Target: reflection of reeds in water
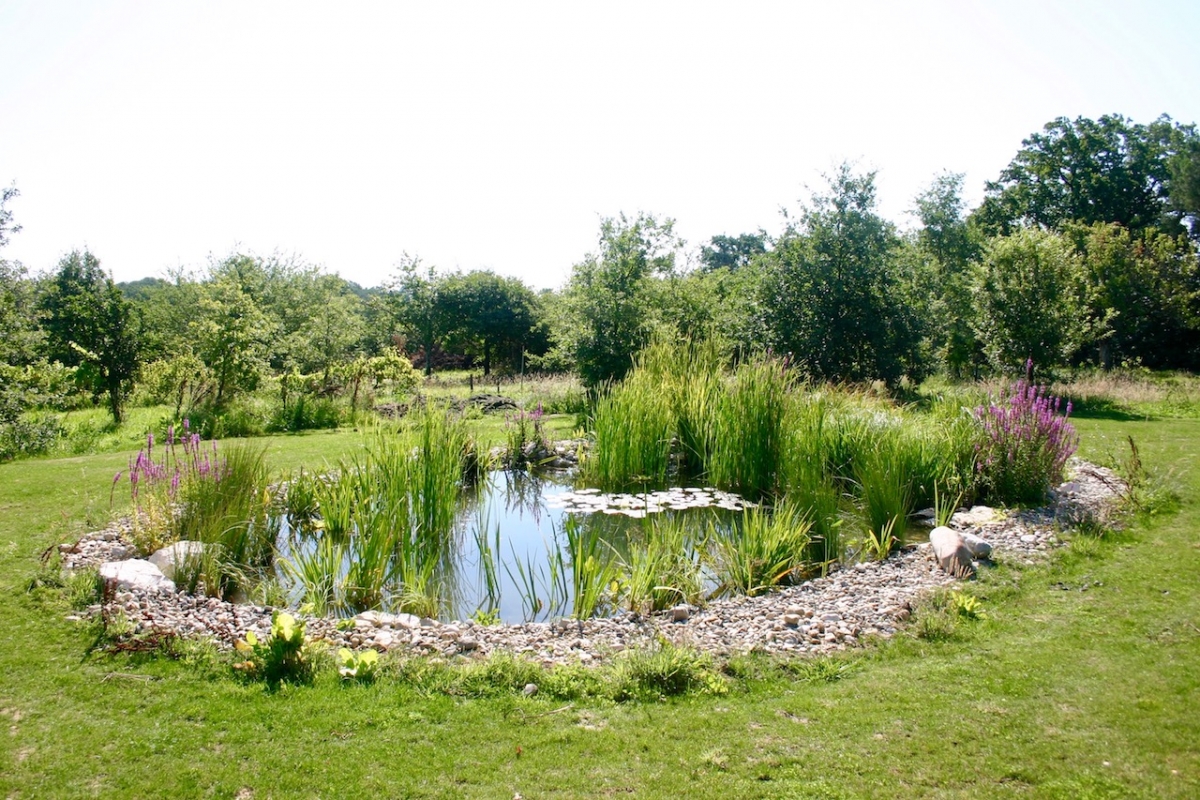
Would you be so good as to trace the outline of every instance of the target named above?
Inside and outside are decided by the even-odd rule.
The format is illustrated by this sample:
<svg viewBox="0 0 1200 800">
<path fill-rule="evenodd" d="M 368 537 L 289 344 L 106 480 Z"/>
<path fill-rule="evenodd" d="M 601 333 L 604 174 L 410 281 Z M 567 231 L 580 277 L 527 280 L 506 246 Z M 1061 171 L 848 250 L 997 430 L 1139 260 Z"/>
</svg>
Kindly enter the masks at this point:
<svg viewBox="0 0 1200 800">
<path fill-rule="evenodd" d="M 481 504 L 478 509 L 473 533 L 479 560 L 480 581 L 483 591 L 483 603 L 478 610 L 489 617 L 499 611 L 501 596 L 501 582 L 499 574 L 501 533 L 499 524 L 491 525 L 485 507 Z"/>
</svg>

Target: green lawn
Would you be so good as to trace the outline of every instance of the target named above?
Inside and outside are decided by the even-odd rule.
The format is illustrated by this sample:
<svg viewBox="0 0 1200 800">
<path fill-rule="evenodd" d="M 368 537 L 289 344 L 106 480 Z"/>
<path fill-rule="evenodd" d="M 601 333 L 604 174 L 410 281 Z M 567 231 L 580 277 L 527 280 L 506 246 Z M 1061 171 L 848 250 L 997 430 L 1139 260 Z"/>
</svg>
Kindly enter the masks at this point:
<svg viewBox="0 0 1200 800">
<path fill-rule="evenodd" d="M 1135 436 L 1146 462 L 1181 493 L 1180 509 L 1103 541 L 1075 543 L 1048 565 L 1016 571 L 1002 567 L 985 575 L 971 590 L 983 600 L 987 619 L 962 625 L 948 642 L 904 638 L 854 654 L 836 682 L 789 680 L 781 670 L 735 682 L 731 694 L 651 703 L 563 702 L 515 695 L 484 699 L 426 695 L 398 682 L 342 687 L 327 673 L 313 687 L 286 687 L 277 693 L 159 657 L 92 655 L 95 629 L 63 620 L 67 609 L 58 591 L 26 591 L 42 550 L 108 518 L 111 475 L 126 464 L 128 453 L 0 464 L 0 642 L 0 791 L 7 797 L 514 797 L 602 796 L 751 798 L 936 797 L 1190 798 L 1200 796 L 1200 527 L 1200 476 L 1192 454 L 1200 451 L 1200 420 L 1129 422 L 1080 419 L 1083 455 L 1102 460 L 1121 451 L 1126 434 Z M 267 438 L 270 462 L 278 469 L 317 465 L 363 445 L 359 434 L 346 430 Z"/>
</svg>

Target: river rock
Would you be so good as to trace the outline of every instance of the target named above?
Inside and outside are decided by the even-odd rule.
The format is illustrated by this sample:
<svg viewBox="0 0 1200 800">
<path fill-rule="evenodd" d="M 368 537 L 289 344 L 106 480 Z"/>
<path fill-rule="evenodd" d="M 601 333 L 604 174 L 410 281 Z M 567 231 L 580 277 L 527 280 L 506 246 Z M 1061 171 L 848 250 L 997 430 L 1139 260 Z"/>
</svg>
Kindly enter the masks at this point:
<svg viewBox="0 0 1200 800">
<path fill-rule="evenodd" d="M 204 543 L 193 541 L 179 541 L 158 550 L 149 557 L 148 561 L 156 566 L 166 578 L 174 580 L 178 567 L 198 564 L 204 553 L 205 547 Z"/>
<path fill-rule="evenodd" d="M 933 550 L 936 561 L 944 571 L 959 578 L 965 578 L 974 575 L 975 571 L 970 550 L 967 547 L 960 533 L 946 526 L 940 526 L 932 530 L 930 534 L 930 544 Z"/>
<path fill-rule="evenodd" d="M 999 514 L 994 508 L 982 505 L 972 506 L 969 510 L 961 510 L 955 513 L 949 523 L 956 528 L 976 528 L 991 522 L 995 521 L 999 518 Z"/>
<path fill-rule="evenodd" d="M 971 532 L 961 532 L 962 541 L 974 559 L 989 558 L 993 549 L 992 544 Z"/>
<path fill-rule="evenodd" d="M 117 590 L 139 590 L 153 592 L 163 591 L 176 592 L 176 587 L 173 581 L 167 578 L 157 566 L 149 561 L 140 559 L 130 559 L 102 564 L 99 569 L 100 576 L 107 583 L 115 583 Z"/>
</svg>

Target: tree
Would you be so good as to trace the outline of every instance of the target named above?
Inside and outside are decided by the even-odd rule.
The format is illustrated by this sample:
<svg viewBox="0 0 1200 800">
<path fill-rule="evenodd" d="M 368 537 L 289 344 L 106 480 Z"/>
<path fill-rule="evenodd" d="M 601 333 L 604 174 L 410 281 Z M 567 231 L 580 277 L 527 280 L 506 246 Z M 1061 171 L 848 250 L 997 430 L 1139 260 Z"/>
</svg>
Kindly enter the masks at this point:
<svg viewBox="0 0 1200 800">
<path fill-rule="evenodd" d="M 508 362 L 512 366 L 518 362 L 538 320 L 538 306 L 533 292 L 519 279 L 501 277 L 490 271 L 476 271 L 448 276 L 442 283 L 438 295 L 438 303 L 447 331 L 458 336 L 465 350 L 481 355 L 485 375 L 490 374 L 494 358 Z"/>
<path fill-rule="evenodd" d="M 0 247 L 7 245 L 9 240 L 9 235 L 21 231 L 21 226 L 13 223 L 12 211 L 6 208 L 7 203 L 18 196 L 19 192 L 13 185 L 0 191 Z"/>
<path fill-rule="evenodd" d="M 434 267 L 423 268 L 419 258 L 405 253 L 397 266 L 397 271 L 388 285 L 388 304 L 399 326 L 411 340 L 415 341 L 424 349 L 425 375 L 432 374 L 432 356 L 434 348 L 444 333 L 446 326 L 438 299 L 442 282 Z"/>
<path fill-rule="evenodd" d="M 1170 197 L 1172 209 L 1187 221 L 1192 239 L 1200 242 L 1200 138 L 1197 134 L 1194 125 L 1180 131 L 1176 151 L 1168 164 L 1171 178 Z"/>
<path fill-rule="evenodd" d="M 0 364 L 19 366 L 29 365 L 39 360 L 42 347 L 43 334 L 39 325 L 35 297 L 35 284 L 28 276 L 24 267 L 19 263 L 0 260 L 0 330 L 3 334 L 0 338 Z"/>
<path fill-rule="evenodd" d="M 1064 364 L 1088 341 L 1091 329 L 1085 312 L 1080 261 L 1069 242 L 1059 234 L 1035 228 L 992 239 L 986 244 L 977 294 L 977 332 L 993 365 L 1003 371 L 1020 371 L 1029 360 L 1040 369 Z"/>
<path fill-rule="evenodd" d="M 122 422 L 123 398 L 137 374 L 141 344 L 140 323 L 133 306 L 100 267 L 100 262 L 89 252 L 74 251 L 62 259 L 39 304 L 44 314 L 49 357 L 66 365 L 80 367 L 79 375 L 95 394 L 107 394 L 110 411 L 116 424 Z"/>
<path fill-rule="evenodd" d="M 566 308 L 569 327 L 564 333 L 584 384 L 594 390 L 605 382 L 622 378 L 632 366 L 633 356 L 649 342 L 658 318 L 653 298 L 655 277 L 672 273 L 680 241 L 674 236 L 674 220 L 659 220 L 649 214 L 641 214 L 631 220 L 622 214 L 618 217 L 604 219 L 601 224 L 598 254 L 590 254 L 573 268 L 566 292 Z"/>
<path fill-rule="evenodd" d="M 1090 227 L 1078 226 L 1070 231 L 1082 259 L 1088 313 L 1095 335 L 1100 363 L 1107 369 L 1115 363 L 1132 362 L 1155 368 L 1194 368 L 1200 364 L 1200 266 L 1195 247 L 1185 236 L 1173 237 L 1150 229 L 1137 235 L 1115 224 L 1098 223 Z"/>
<path fill-rule="evenodd" d="M 211 372 L 216 388 L 213 403 L 216 409 L 222 409 L 240 392 L 253 390 L 267 366 L 268 344 L 275 331 L 275 324 L 260 308 L 252 296 L 229 275 L 222 275 L 200 285 L 190 329 L 197 354 Z"/>
<path fill-rule="evenodd" d="M 914 211 L 922 225 L 916 236 L 916 247 L 925 261 L 929 327 L 935 352 L 952 376 L 960 379 L 980 357 L 980 346 L 971 323 L 973 267 L 981 252 L 981 237 L 967 219 L 966 204 L 962 196 L 964 176 L 960 173 L 943 173 L 935 177 L 931 185 L 916 197 Z"/>
<path fill-rule="evenodd" d="M 757 233 L 748 233 L 733 237 L 724 235 L 719 235 L 712 237 L 709 244 L 701 246 L 700 259 L 704 269 L 709 270 L 724 268 L 735 270 L 746 266 L 755 258 L 767 252 L 768 238 L 766 232 L 760 229 Z"/>
<path fill-rule="evenodd" d="M 893 226 L 875 213 L 875 173 L 857 175 L 845 163 L 833 175 L 827 176 L 828 194 L 814 194 L 811 205 L 803 210 L 799 226 L 790 226 L 768 259 L 769 267 L 762 286 L 762 303 L 771 344 L 779 351 L 789 353 L 810 374 L 818 379 L 860 381 L 879 377 L 892 384 L 905 374 L 920 375 L 926 366 L 920 350 L 921 328 L 898 254 L 900 240 Z"/>
<path fill-rule="evenodd" d="M 1172 236 L 1183 231 L 1181 219 L 1185 212 L 1171 206 L 1172 171 L 1169 165 L 1178 150 L 1190 148 L 1197 138 L 1193 128 L 1173 124 L 1165 115 L 1148 126 L 1133 123 L 1119 115 L 1104 115 L 1098 120 L 1057 118 L 1022 142 L 1022 148 L 996 181 L 986 183 L 986 199 L 974 215 L 987 232 L 1005 234 L 1024 224 L 1062 230 L 1067 223 L 1116 223 L 1136 233 L 1154 227 Z"/>
</svg>

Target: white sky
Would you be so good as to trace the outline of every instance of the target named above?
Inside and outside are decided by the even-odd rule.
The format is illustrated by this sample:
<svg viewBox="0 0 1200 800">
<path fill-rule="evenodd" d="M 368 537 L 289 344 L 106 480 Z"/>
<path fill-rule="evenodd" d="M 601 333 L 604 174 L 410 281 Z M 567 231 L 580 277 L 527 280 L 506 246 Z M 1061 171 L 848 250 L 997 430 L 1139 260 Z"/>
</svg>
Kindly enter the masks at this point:
<svg viewBox="0 0 1200 800">
<path fill-rule="evenodd" d="M 42 272 L 73 248 L 89 247 L 118 281 L 163 274 L 171 266 L 199 267 L 234 250 L 293 255 L 368 286 L 386 279 L 405 250 L 443 269 L 491 268 L 540 288 L 562 285 L 572 265 L 594 248 L 601 217 L 643 211 L 677 219 L 677 231 L 694 247 L 716 234 L 780 229 L 780 206 L 794 208 L 835 164 L 848 158 L 877 171 L 882 213 L 904 227 L 913 196 L 940 170 L 965 172 L 971 202 L 1016 154 L 1021 140 L 1053 118 L 1120 113 L 1144 123 L 1165 112 L 1181 122 L 1200 122 L 1200 1 L 994 2 L 564 2 L 532 3 L 74 2 L 5 0 L 0 6 L 0 186 L 14 182 L 22 195 L 8 205 L 23 228 L 0 255 Z"/>
</svg>

